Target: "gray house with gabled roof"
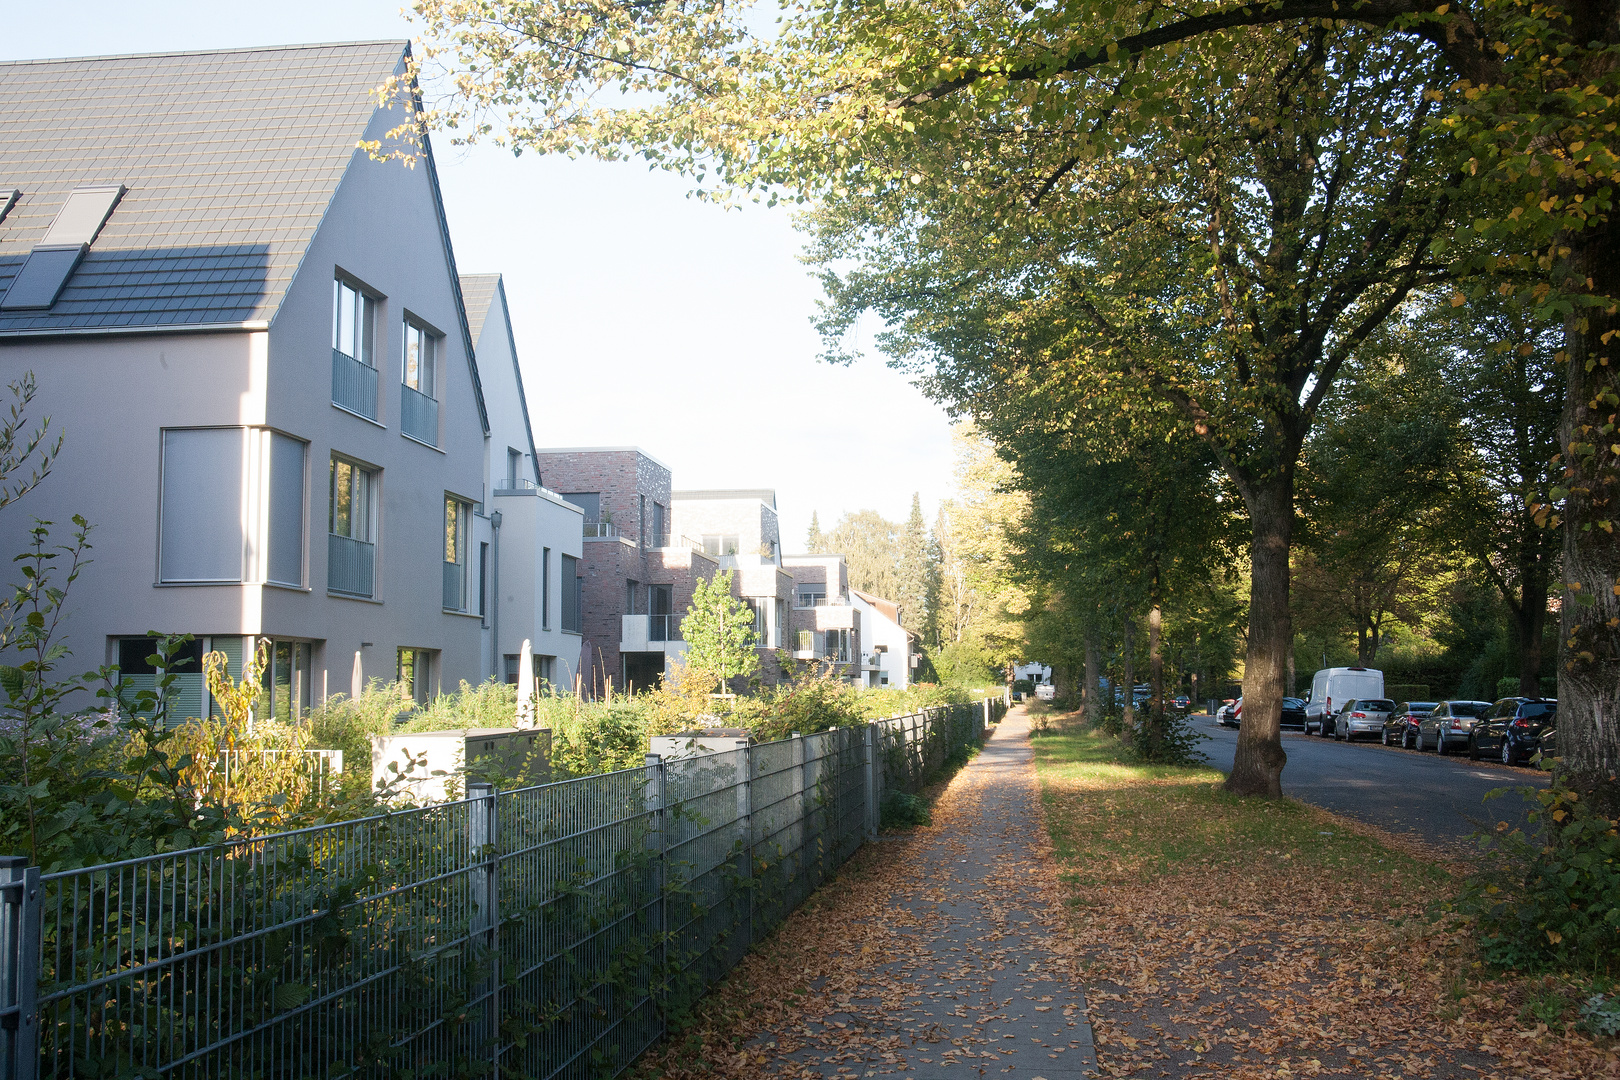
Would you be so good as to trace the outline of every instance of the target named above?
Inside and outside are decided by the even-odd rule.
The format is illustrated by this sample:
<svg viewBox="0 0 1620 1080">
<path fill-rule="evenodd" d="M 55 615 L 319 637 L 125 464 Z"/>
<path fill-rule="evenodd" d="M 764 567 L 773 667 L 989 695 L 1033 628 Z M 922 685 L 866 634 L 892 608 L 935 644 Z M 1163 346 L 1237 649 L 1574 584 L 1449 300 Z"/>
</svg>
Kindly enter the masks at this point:
<svg viewBox="0 0 1620 1080">
<path fill-rule="evenodd" d="M 240 655 L 271 641 L 276 710 L 293 713 L 372 680 L 405 679 L 419 698 L 490 674 L 484 639 L 485 571 L 475 537 L 487 499 L 487 413 L 430 148 L 424 139 L 418 168 L 371 160 L 357 144 L 382 137 L 408 113 L 375 105 L 371 91 L 404 67 L 408 43 L 379 42 L 0 63 L 0 380 L 34 373 L 40 405 L 66 437 L 51 477 L 0 516 L 0 551 L 22 551 L 33 518 L 92 521 L 93 561 L 69 597 L 68 639 L 77 663 L 119 662 L 140 678 L 148 629 L 197 634 L 196 647 Z M 185 711 L 207 712 L 201 678 L 187 673 Z"/>
</svg>

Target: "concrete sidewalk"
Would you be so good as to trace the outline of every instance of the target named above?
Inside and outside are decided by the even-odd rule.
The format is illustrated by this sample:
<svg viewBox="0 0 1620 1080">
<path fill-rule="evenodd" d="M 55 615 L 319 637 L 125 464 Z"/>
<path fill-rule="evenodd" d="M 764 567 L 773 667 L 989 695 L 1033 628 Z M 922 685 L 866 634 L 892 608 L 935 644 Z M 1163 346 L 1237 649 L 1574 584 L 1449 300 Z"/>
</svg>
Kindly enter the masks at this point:
<svg viewBox="0 0 1620 1080">
<path fill-rule="evenodd" d="M 900 859 L 897 887 L 882 910 L 862 917 L 885 920 L 895 936 L 836 1000 L 838 1010 L 754 1039 L 752 1048 L 766 1058 L 765 1070 L 782 1075 L 829 1078 L 900 1076 L 930 1080 L 975 1077 L 1007 1077 L 1016 1080 L 1077 1080 L 1095 1067 L 1091 1030 L 1069 965 L 1048 946 L 1049 870 L 1040 853 L 1046 842 L 1040 822 L 1027 719 L 1018 708 L 997 728 L 980 755 L 956 777 L 934 808 L 934 826 L 878 842 Z"/>
</svg>

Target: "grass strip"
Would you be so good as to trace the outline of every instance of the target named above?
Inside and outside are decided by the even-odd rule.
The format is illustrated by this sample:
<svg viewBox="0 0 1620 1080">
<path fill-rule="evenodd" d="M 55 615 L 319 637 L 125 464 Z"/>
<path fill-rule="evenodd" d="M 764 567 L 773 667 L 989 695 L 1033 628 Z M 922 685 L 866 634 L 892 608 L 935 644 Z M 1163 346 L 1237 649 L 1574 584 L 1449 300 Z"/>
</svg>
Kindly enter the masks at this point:
<svg viewBox="0 0 1620 1080">
<path fill-rule="evenodd" d="M 1478 962 L 1466 929 L 1440 916 L 1463 868 L 1435 858 L 1414 844 L 1295 801 L 1240 799 L 1221 789 L 1222 774 L 1209 768 L 1142 765 L 1117 738 L 1081 730 L 1072 718 L 1053 717 L 1047 733 L 1033 739 L 1042 799 L 1076 956 L 1087 983 L 1102 1075 L 1473 1077 L 1618 1075 L 1614 1043 L 1575 1030 L 1574 981 L 1491 975 Z"/>
</svg>

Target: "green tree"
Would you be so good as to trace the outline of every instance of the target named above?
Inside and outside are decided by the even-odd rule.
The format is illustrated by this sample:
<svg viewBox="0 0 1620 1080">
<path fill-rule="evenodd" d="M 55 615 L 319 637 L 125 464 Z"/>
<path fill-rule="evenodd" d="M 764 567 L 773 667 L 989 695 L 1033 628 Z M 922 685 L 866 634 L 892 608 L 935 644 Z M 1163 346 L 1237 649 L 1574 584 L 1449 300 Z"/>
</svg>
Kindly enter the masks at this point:
<svg viewBox="0 0 1620 1080">
<path fill-rule="evenodd" d="M 895 600 L 900 604 L 902 625 L 908 630 L 921 636 L 930 622 L 930 583 L 931 570 L 927 528 L 921 509 L 920 494 L 914 493 L 910 514 L 901 533 L 899 545 L 899 560 Z"/>
<path fill-rule="evenodd" d="M 850 586 L 888 599 L 897 599 L 901 556 L 898 527 L 871 509 L 844 514 L 832 530 L 823 535 L 823 553 L 844 555 Z"/>
<path fill-rule="evenodd" d="M 681 623 L 681 633 L 687 644 L 686 665 L 705 672 L 729 687 L 733 680 L 747 678 L 759 672 L 759 662 L 753 612 L 746 602 L 732 594 L 732 572 L 723 571 L 696 582 L 690 606 Z"/>
<path fill-rule="evenodd" d="M 1456 399 L 1441 378 L 1446 359 L 1433 338 L 1431 321 L 1420 318 L 1385 327 L 1355 359 L 1348 390 L 1326 403 L 1305 452 L 1300 494 L 1305 548 L 1294 564 L 1300 604 L 1354 631 L 1358 662 L 1372 666 L 1384 634 L 1395 619 L 1416 627 L 1440 603 L 1460 554 L 1459 539 L 1470 530 L 1458 528 L 1449 496 L 1464 485 L 1469 450 Z"/>
<path fill-rule="evenodd" d="M 810 554 L 825 554 L 825 537 L 820 527 L 817 513 L 813 510 L 806 541 L 806 552 Z"/>
<path fill-rule="evenodd" d="M 1610 363 L 1610 345 L 1620 324 L 1620 242 L 1610 194 L 1620 173 L 1620 64 L 1620 0 L 1564 0 L 1532 7 L 1509 0 L 1358 0 L 1274 0 L 1265 4 L 1010 4 L 986 1 L 851 5 L 815 0 L 793 7 L 762 36 L 753 5 L 660 5 L 552 0 L 422 0 L 429 61 L 454 69 L 454 94 L 442 111 L 405 110 L 403 155 L 422 120 L 524 149 L 644 156 L 661 167 L 688 171 L 704 192 L 742 189 L 796 197 L 893 195 L 898 188 L 1001 226 L 1037 213 L 1061 229 L 1064 203 L 1083 208 L 1090 167 L 1196 102 L 1211 101 L 1234 130 L 1290 132 L 1291 116 L 1246 108 L 1253 81 L 1270 75 L 1246 47 L 1271 27 L 1286 35 L 1311 34 L 1331 19 L 1338 30 L 1366 29 L 1384 43 L 1419 43 L 1442 63 L 1407 66 L 1396 76 L 1425 97 L 1406 112 L 1456 136 L 1449 144 L 1401 138 L 1398 124 L 1384 146 L 1402 144 L 1392 177 L 1455 148 L 1469 158 L 1450 190 L 1463 200 L 1455 232 L 1431 238 L 1432 257 L 1469 265 L 1482 236 L 1515 268 L 1541 310 L 1564 318 L 1566 390 L 1560 449 L 1564 470 L 1547 521 L 1564 526 L 1562 728 L 1572 780 L 1620 807 L 1620 730 L 1598 718 L 1620 714 L 1620 552 L 1613 507 L 1620 504 L 1620 363 Z M 1274 791 L 1281 747 L 1244 745 L 1238 772 L 1270 783 L 1236 785 Z M 1339 32 L 1325 43 L 1335 71 L 1359 66 L 1360 35 Z M 1221 249 L 1235 256 L 1242 250 L 1229 217 L 1218 231 Z M 1411 230 L 1396 218 L 1375 229 L 1386 239 Z M 413 87 L 411 70 L 379 95 Z M 1313 158 L 1329 176 L 1339 154 Z M 1249 708 L 1273 709 L 1270 691 Z M 1242 760 L 1265 758 L 1259 777 Z M 1201 152 L 1196 138 L 1183 143 L 1193 160 Z"/>
<path fill-rule="evenodd" d="M 1543 650 L 1549 595 L 1561 553 L 1558 531 L 1546 527 L 1552 489 L 1561 477 L 1558 459 L 1564 383 L 1557 361 L 1560 331 L 1555 321 L 1539 317 L 1521 298 L 1490 291 L 1457 308 L 1447 308 L 1426 320 L 1446 341 L 1448 362 L 1442 373 L 1463 408 L 1462 424 L 1477 464 L 1468 483 L 1456 486 L 1448 506 L 1457 517 L 1462 546 L 1475 560 L 1503 598 L 1512 623 L 1519 694 L 1539 697 L 1544 666 Z"/>
</svg>

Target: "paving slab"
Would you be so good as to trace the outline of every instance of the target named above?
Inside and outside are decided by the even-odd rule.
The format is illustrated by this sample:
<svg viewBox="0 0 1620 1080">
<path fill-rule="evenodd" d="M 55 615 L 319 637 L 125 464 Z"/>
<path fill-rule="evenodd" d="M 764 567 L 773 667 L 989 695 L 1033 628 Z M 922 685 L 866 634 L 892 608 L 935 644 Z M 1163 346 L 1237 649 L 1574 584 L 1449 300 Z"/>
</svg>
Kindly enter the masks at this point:
<svg viewBox="0 0 1620 1080">
<path fill-rule="evenodd" d="M 1018 709 L 995 730 L 980 754 L 955 777 L 937 809 L 934 827 L 918 830 L 914 841 L 895 845 L 902 883 L 874 918 L 890 920 L 897 946 L 859 972 L 856 986 L 837 1000 L 837 1011 L 801 1018 L 792 1031 L 767 1033 L 754 1039 L 750 1049 L 764 1055 L 766 1071 L 806 1078 L 904 1077 L 916 1080 L 964 1080 L 981 1077 L 1014 1080 L 1075 1080 L 1094 1073 L 1095 1056 L 1085 1000 L 1064 959 L 1051 950 L 1043 884 L 1050 877 L 1041 855 L 1045 845 L 1026 717 Z"/>
</svg>

